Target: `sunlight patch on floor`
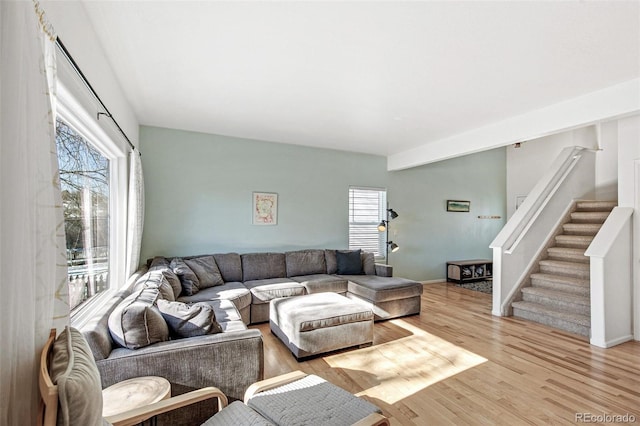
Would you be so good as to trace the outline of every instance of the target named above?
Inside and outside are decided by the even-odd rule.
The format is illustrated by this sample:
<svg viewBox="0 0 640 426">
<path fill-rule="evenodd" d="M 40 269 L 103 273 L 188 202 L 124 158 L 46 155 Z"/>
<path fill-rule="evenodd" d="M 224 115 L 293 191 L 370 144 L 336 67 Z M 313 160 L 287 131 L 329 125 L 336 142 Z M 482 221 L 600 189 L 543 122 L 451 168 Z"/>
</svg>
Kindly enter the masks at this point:
<svg viewBox="0 0 640 426">
<path fill-rule="evenodd" d="M 378 345 L 325 357 L 324 360 L 333 368 L 343 369 L 348 374 L 348 370 L 358 370 L 358 384 L 366 389 L 357 395 L 364 395 L 393 404 L 431 385 L 468 369 L 484 363 L 487 359 L 413 326 L 401 319 L 389 321 L 411 333 L 411 335 L 400 339 Z M 367 372 L 365 375 L 366 379 L 362 379 L 363 372 Z"/>
</svg>

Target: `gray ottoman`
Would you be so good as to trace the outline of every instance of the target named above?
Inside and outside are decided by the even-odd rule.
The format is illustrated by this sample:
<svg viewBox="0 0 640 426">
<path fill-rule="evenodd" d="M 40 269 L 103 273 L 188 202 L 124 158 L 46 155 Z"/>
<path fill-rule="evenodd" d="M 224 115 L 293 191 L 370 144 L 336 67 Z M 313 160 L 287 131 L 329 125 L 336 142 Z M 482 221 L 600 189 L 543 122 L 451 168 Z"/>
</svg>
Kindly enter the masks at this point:
<svg viewBox="0 0 640 426">
<path fill-rule="evenodd" d="M 291 351 L 298 360 L 315 355 L 354 346 L 362 347 L 371 345 L 373 341 L 373 326 L 374 318 L 373 311 L 365 305 L 334 293 L 318 293 L 302 296 L 274 299 L 270 302 L 270 329 Z"/>
</svg>

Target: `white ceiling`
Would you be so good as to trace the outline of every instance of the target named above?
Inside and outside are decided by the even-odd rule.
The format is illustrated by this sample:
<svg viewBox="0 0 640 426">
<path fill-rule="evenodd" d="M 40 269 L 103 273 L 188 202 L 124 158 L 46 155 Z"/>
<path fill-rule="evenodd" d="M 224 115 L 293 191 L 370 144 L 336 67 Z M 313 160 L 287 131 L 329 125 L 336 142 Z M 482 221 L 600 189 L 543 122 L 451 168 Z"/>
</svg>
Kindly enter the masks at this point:
<svg viewBox="0 0 640 426">
<path fill-rule="evenodd" d="M 87 12 L 116 75 L 141 124 L 279 142 L 385 155 L 394 155 L 632 79 L 640 77 L 640 3 L 604 1 L 522 2 L 360 2 L 295 2 L 85 1 Z"/>
</svg>

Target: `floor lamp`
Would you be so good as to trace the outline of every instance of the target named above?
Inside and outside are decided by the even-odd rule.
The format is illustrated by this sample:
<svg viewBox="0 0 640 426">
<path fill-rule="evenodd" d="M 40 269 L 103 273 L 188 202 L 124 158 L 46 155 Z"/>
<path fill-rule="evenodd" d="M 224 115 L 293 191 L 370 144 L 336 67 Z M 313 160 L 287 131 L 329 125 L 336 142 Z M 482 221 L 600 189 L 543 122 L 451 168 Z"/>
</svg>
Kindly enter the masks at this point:
<svg viewBox="0 0 640 426">
<path fill-rule="evenodd" d="M 386 240 L 385 263 L 388 264 L 388 259 L 389 249 L 392 253 L 398 251 L 399 247 L 397 244 L 392 241 L 389 241 L 389 222 L 394 219 L 398 217 L 398 215 L 393 209 L 389 208 L 387 210 L 387 219 L 385 220 L 383 219 L 378 226 L 378 230 L 381 232 L 386 232 Z"/>
</svg>

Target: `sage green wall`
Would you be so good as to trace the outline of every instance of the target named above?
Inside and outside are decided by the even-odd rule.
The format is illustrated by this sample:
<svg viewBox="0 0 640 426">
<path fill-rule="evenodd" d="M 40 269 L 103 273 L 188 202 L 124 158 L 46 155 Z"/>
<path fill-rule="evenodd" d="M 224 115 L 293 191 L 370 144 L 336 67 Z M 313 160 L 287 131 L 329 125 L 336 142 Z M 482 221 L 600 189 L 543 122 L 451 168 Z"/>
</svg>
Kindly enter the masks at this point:
<svg viewBox="0 0 640 426">
<path fill-rule="evenodd" d="M 139 130 L 145 183 L 145 219 L 141 255 L 142 261 L 155 255 L 190 255 L 221 252 L 282 251 L 303 248 L 346 248 L 348 244 L 348 189 L 350 185 L 381 187 L 387 187 L 386 161 L 385 157 L 266 142 L 145 126 Z M 278 224 L 274 226 L 252 226 L 252 191 L 278 193 Z"/>
<path fill-rule="evenodd" d="M 394 273 L 408 278 L 427 281 L 445 278 L 446 261 L 481 258 L 492 259 L 492 252 L 488 246 L 506 222 L 506 156 L 504 147 L 430 164 L 406 170 L 389 173 L 388 198 L 390 205 L 400 216 L 390 223 L 390 239 L 400 245 L 400 250 L 389 255 L 389 263 L 394 266 Z M 469 213 L 446 212 L 446 199 L 469 200 L 471 208 Z M 478 216 L 500 216 L 500 219 L 479 219 Z"/>
<path fill-rule="evenodd" d="M 223 136 L 144 126 L 139 129 L 145 182 L 145 219 L 141 257 L 142 261 L 155 255 L 172 256 L 222 252 L 281 251 L 305 248 L 346 248 L 348 244 L 348 189 L 350 185 L 387 188 L 390 205 L 401 215 L 391 222 L 391 239 L 401 246 L 400 251 L 389 255 L 395 275 L 420 280 L 445 279 L 445 261 L 465 258 L 492 257 L 488 246 L 505 222 L 506 163 L 503 148 L 396 172 L 387 172 L 385 157 L 227 137 Z M 279 193 L 278 224 L 274 226 L 255 226 L 251 224 L 252 191 Z M 471 200 L 471 213 L 448 213 L 445 209 L 446 199 Z M 500 215 L 501 219 L 477 219 L 478 215 Z"/>
</svg>

